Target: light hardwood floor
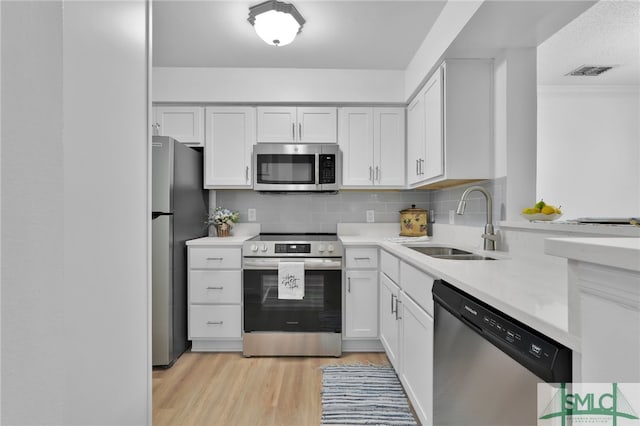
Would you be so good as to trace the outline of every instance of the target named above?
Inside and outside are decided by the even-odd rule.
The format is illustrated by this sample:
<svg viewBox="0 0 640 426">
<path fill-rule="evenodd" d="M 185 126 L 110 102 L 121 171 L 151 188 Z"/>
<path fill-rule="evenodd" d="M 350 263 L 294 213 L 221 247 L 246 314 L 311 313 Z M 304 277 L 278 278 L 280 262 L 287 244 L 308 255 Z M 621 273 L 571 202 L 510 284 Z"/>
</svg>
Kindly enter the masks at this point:
<svg viewBox="0 0 640 426">
<path fill-rule="evenodd" d="M 187 425 L 191 426 L 210 425 L 294 425 L 298 426 L 319 425 L 321 417 L 321 398 L 322 376 L 321 367 L 325 365 L 361 363 L 366 364 L 389 364 L 384 353 L 346 353 L 340 358 L 294 357 L 261 357 L 245 358 L 239 353 L 195 353 L 187 352 L 181 356 L 171 369 L 153 371 L 153 422 L 154 426 L 169 425 Z"/>
</svg>

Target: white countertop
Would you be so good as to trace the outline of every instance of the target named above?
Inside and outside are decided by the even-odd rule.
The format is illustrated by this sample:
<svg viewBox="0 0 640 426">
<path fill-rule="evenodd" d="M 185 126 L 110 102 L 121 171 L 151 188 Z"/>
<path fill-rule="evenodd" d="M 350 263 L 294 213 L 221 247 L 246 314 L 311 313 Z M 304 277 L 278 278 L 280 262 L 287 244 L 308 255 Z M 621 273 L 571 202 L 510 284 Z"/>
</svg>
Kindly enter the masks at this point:
<svg viewBox="0 0 640 426">
<path fill-rule="evenodd" d="M 387 241 L 382 236 L 339 236 L 344 246 L 377 245 L 406 262 L 436 278 L 440 278 L 527 325 L 573 349 L 578 348 L 578 339 L 568 332 L 567 275 L 566 269 L 557 264 L 540 264 L 522 259 L 511 259 L 506 252 L 488 252 L 456 244 L 452 246 L 499 259 L 497 260 L 452 260 L 432 258 L 398 243 Z M 412 244 L 421 246 L 430 245 L 448 245 L 437 241 L 430 242 L 421 241 Z M 431 289 L 424 289 L 430 293 Z"/>
<path fill-rule="evenodd" d="M 545 240 L 545 253 L 565 258 L 633 271 L 640 272 L 640 238 L 553 238 Z"/>
<path fill-rule="evenodd" d="M 218 246 L 222 245 L 235 246 L 241 246 L 243 242 L 253 237 L 255 235 L 246 235 L 242 236 L 218 237 L 204 237 L 192 240 L 187 241 L 186 244 L 188 246 L 207 246 L 214 245 Z"/>
</svg>

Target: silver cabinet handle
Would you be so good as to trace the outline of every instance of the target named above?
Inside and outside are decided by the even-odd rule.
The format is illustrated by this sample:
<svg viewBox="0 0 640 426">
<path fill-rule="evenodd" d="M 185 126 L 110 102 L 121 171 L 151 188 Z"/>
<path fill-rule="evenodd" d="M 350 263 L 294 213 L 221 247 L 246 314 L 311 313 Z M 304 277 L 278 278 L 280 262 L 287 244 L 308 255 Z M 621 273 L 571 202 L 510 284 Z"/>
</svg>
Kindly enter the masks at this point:
<svg viewBox="0 0 640 426">
<path fill-rule="evenodd" d="M 207 321 L 207 325 L 222 325 L 223 323 L 223 321 Z"/>
<path fill-rule="evenodd" d="M 223 257 L 207 257 L 206 260 L 215 260 L 222 261 L 223 259 Z"/>
<path fill-rule="evenodd" d="M 373 167 L 371 166 L 369 166 L 369 180 L 373 182 Z"/>
<path fill-rule="evenodd" d="M 295 142 L 295 123 L 292 123 L 292 138 Z"/>
<path fill-rule="evenodd" d="M 298 141 L 302 141 L 302 125 L 303 124 L 299 123 Z"/>
<path fill-rule="evenodd" d="M 354 257 L 354 260 L 370 260 L 370 257 Z"/>
<path fill-rule="evenodd" d="M 403 303 L 396 298 L 396 303 L 395 316 L 396 320 L 402 319 L 403 318 L 399 316 L 399 309 L 398 305 L 400 305 Z"/>
<path fill-rule="evenodd" d="M 222 286 L 210 286 L 206 288 L 209 290 L 223 290 L 224 287 Z"/>
<path fill-rule="evenodd" d="M 246 178 L 247 183 L 249 180 L 249 166 L 246 166 L 246 173 L 245 171 Z"/>
<path fill-rule="evenodd" d="M 392 294 L 391 297 L 391 314 L 396 313 L 395 309 L 394 311 L 395 299 L 397 299 L 397 296 L 396 296 Z"/>
<path fill-rule="evenodd" d="M 424 159 L 420 159 L 420 174 L 423 175 L 424 175 L 424 169 L 423 165 L 425 161 Z"/>
<path fill-rule="evenodd" d="M 348 278 L 348 283 L 347 290 L 350 294 L 351 291 L 350 289 L 351 287 L 351 277 Z"/>
<path fill-rule="evenodd" d="M 379 166 L 376 166 L 375 169 L 375 180 L 379 182 L 380 180 L 379 176 L 380 174 L 380 170 Z"/>
</svg>

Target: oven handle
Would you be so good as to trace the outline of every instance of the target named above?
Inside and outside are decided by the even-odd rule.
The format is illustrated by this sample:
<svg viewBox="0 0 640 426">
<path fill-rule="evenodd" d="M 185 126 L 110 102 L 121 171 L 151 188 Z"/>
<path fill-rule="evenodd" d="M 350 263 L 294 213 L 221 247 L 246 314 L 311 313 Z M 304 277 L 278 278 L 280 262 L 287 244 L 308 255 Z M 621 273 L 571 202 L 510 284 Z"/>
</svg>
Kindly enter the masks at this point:
<svg viewBox="0 0 640 426">
<path fill-rule="evenodd" d="M 277 270 L 279 262 L 304 262 L 304 270 L 338 270 L 342 269 L 342 258 L 253 258 L 245 257 L 243 260 L 243 269 L 252 270 Z"/>
</svg>

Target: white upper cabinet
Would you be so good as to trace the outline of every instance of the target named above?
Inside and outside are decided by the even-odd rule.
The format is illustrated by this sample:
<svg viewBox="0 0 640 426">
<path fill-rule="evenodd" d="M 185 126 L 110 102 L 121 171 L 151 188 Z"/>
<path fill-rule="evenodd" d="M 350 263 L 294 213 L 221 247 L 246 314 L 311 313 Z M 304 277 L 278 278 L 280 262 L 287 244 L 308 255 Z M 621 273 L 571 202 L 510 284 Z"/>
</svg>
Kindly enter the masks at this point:
<svg viewBox="0 0 640 426">
<path fill-rule="evenodd" d="M 257 143 L 337 143 L 337 116 L 335 107 L 283 107 L 266 106 L 257 108 Z"/>
<path fill-rule="evenodd" d="M 421 181 L 421 175 L 422 160 L 425 156 L 425 142 L 424 95 L 424 88 L 414 99 L 409 105 L 407 109 L 407 185 L 413 185 Z"/>
<path fill-rule="evenodd" d="M 407 144 L 407 180 L 409 187 L 427 186 L 433 188 L 445 187 L 476 180 L 492 178 L 493 138 L 493 64 L 491 60 L 477 59 L 453 59 L 445 62 L 429 79 L 423 88 L 409 105 L 407 120 L 408 137 Z"/>
<path fill-rule="evenodd" d="M 204 108 L 195 106 L 158 106 L 153 108 L 153 134 L 160 136 L 170 136 L 183 143 L 190 146 L 204 146 Z"/>
<path fill-rule="evenodd" d="M 380 108 L 346 107 L 339 110 L 339 142 L 343 157 L 343 187 L 404 187 L 405 181 L 404 163 L 405 159 L 405 115 L 404 108 Z"/>
<path fill-rule="evenodd" d="M 251 107 L 207 107 L 205 112 L 206 120 L 205 169 L 205 187 L 213 189 L 220 188 L 252 188 L 252 163 L 251 156 L 256 137 L 255 132 L 256 127 L 255 108 Z"/>
</svg>

